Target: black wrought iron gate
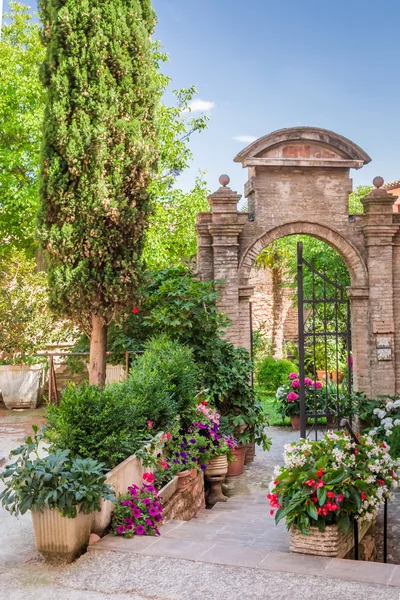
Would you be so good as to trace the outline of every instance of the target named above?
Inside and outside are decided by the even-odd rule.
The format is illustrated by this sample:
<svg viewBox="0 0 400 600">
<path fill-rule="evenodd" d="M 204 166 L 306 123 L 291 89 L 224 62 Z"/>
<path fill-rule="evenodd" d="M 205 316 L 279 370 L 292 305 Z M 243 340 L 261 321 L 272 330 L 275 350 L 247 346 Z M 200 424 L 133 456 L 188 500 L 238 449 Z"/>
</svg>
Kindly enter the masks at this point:
<svg viewBox="0 0 400 600">
<path fill-rule="evenodd" d="M 314 433 L 317 440 L 322 418 L 327 418 L 327 425 L 339 427 L 342 417 L 348 418 L 351 424 L 352 411 L 351 402 L 352 371 L 350 309 L 350 304 L 344 287 L 335 280 L 329 280 L 324 269 L 322 273 L 316 269 L 313 258 L 309 263 L 303 256 L 303 245 L 300 241 L 297 246 L 298 282 L 298 327 L 300 430 L 301 437 L 307 437 Z M 340 380 L 345 373 L 345 379 Z"/>
</svg>

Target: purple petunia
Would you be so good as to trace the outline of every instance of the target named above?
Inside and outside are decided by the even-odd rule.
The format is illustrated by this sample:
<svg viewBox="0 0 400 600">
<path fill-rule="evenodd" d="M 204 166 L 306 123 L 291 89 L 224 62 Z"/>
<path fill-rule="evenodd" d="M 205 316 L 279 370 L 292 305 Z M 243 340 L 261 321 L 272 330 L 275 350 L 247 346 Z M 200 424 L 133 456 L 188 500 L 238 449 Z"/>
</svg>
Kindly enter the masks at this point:
<svg viewBox="0 0 400 600">
<path fill-rule="evenodd" d="M 145 529 L 143 525 L 138 525 L 135 530 L 135 533 L 138 535 L 144 535 L 145 533 Z"/>
<path fill-rule="evenodd" d="M 147 525 L 153 527 L 153 521 L 151 519 L 145 518 L 145 521 Z"/>
<path fill-rule="evenodd" d="M 154 521 L 156 522 L 160 522 L 162 520 L 162 516 L 159 514 L 158 514 L 154 516 Z"/>
<path fill-rule="evenodd" d="M 190 438 L 190 443 L 192 444 L 196 444 L 196 440 L 192 438 L 191 440 Z"/>
<path fill-rule="evenodd" d="M 156 517 L 158 514 L 158 510 L 154 507 L 150 507 L 149 510 L 149 515 L 153 517 Z"/>
<path fill-rule="evenodd" d="M 200 467 L 202 471 L 205 471 L 207 467 L 205 464 L 201 464 Z"/>
<path fill-rule="evenodd" d="M 131 502 L 130 500 L 124 500 L 120 502 L 121 506 L 130 506 Z"/>
<path fill-rule="evenodd" d="M 149 498 L 144 498 L 142 501 L 145 506 L 149 506 L 151 503 L 151 499 Z"/>
<path fill-rule="evenodd" d="M 140 509 L 136 508 L 132 510 L 132 514 L 135 519 L 137 519 L 141 517 L 142 513 Z"/>
<path fill-rule="evenodd" d="M 117 534 L 119 535 L 123 534 L 126 530 L 127 529 L 123 526 L 119 526 L 117 529 Z"/>
</svg>

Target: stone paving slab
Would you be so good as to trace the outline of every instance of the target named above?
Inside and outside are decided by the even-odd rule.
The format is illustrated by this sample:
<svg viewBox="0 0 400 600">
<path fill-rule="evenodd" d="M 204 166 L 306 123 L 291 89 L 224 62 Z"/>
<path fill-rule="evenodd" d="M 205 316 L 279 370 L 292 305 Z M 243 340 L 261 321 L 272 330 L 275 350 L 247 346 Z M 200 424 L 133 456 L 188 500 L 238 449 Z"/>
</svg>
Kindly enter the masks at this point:
<svg viewBox="0 0 400 600">
<path fill-rule="evenodd" d="M 113 594 L 136 594 L 145 598 L 156 600 L 220 600 L 225 597 L 231 600 L 301 600 L 307 598 L 311 600 L 349 600 L 353 598 L 370 598 L 374 600 L 399 600 L 399 588 L 383 584 L 376 585 L 354 581 L 351 574 L 346 575 L 349 579 L 327 577 L 326 560 L 316 557 L 303 557 L 309 571 L 320 566 L 322 572 L 317 576 L 304 573 L 297 573 L 261 568 L 242 567 L 235 565 L 218 564 L 140 554 L 118 554 L 114 552 L 90 552 L 69 568 L 56 582 L 58 586 L 73 590 L 99 591 L 114 598 Z M 224 560 L 233 562 L 238 557 L 231 554 L 233 548 L 227 548 Z M 389 570 L 400 568 L 389 566 Z M 71 600 L 76 599 L 71 592 Z M 374 565 L 380 567 L 385 565 Z"/>
</svg>

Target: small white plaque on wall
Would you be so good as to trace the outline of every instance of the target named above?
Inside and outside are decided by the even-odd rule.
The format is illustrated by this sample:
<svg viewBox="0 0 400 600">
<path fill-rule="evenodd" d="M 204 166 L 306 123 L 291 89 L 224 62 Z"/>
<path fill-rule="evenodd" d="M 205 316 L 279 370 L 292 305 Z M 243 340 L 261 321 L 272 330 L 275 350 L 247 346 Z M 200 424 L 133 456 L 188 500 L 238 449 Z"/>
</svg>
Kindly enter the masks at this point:
<svg viewBox="0 0 400 600">
<path fill-rule="evenodd" d="M 392 336 L 387 336 L 381 335 L 376 337 L 376 341 L 377 355 L 378 361 L 392 361 Z"/>
</svg>

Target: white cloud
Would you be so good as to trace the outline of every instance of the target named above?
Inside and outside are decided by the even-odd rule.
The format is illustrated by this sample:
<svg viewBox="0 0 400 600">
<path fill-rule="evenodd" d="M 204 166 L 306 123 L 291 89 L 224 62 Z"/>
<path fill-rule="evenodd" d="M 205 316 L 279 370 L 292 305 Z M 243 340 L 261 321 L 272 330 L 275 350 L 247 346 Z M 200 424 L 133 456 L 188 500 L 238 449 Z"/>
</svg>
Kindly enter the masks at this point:
<svg viewBox="0 0 400 600">
<path fill-rule="evenodd" d="M 248 135 L 238 135 L 240 136 L 235 136 L 231 139 L 233 139 L 239 142 L 249 144 L 253 142 L 257 139 L 259 139 L 257 137 Z"/>
<path fill-rule="evenodd" d="M 211 101 L 207 101 L 199 99 L 195 99 L 190 102 L 188 106 L 191 112 L 208 112 L 212 110 L 215 106 L 215 103 Z M 189 109 L 184 109 L 186 110 L 182 112 L 189 112 Z"/>
</svg>

